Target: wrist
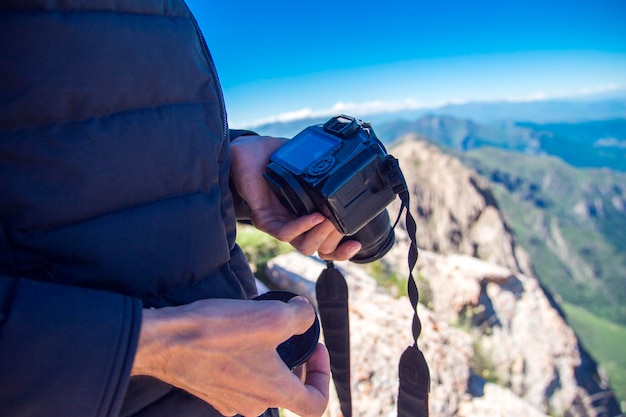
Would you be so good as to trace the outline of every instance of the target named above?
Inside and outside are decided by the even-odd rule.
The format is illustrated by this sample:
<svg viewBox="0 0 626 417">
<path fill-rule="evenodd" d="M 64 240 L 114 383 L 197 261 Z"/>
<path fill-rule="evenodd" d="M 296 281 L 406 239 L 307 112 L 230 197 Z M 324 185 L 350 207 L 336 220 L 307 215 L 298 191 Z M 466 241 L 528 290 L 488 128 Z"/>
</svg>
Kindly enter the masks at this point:
<svg viewBox="0 0 626 417">
<path fill-rule="evenodd" d="M 147 375 L 159 378 L 164 370 L 165 361 L 163 357 L 163 353 L 167 344 L 164 339 L 165 332 L 162 330 L 164 326 L 164 315 L 159 310 L 151 309 L 143 309 L 141 326 L 138 344 L 131 372 L 131 376 L 142 375 Z"/>
</svg>

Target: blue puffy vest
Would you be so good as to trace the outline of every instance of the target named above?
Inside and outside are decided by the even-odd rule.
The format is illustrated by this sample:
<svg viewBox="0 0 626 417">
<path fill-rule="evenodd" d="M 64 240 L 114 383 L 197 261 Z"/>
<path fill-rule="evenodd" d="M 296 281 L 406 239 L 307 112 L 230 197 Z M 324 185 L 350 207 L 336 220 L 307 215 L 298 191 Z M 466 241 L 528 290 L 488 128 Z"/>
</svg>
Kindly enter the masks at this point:
<svg viewBox="0 0 626 417">
<path fill-rule="evenodd" d="M 128 379 L 139 331 L 142 308 L 184 304 L 203 298 L 247 298 L 255 293 L 254 280 L 244 256 L 235 243 L 235 223 L 229 186 L 229 139 L 224 102 L 213 62 L 193 17 L 183 1 L 141 0 L 38 1 L 18 0 L 0 3 L 0 406 L 7 415 L 67 416 L 160 415 L 218 415 L 206 404 L 159 381 L 145 377 Z"/>
</svg>

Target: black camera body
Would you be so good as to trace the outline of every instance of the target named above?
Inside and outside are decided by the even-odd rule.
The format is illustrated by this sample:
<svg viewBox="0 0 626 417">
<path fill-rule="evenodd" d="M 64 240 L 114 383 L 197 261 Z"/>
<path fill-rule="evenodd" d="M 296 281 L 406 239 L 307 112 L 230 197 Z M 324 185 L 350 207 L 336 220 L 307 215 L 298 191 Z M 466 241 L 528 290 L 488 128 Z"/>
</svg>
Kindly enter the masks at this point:
<svg viewBox="0 0 626 417">
<path fill-rule="evenodd" d="M 336 228 L 347 238 L 355 239 L 362 243 L 362 250 L 351 260 L 358 263 L 370 262 L 384 256 L 394 243 L 394 235 L 386 208 L 395 199 L 397 194 L 406 190 L 406 183 L 396 159 L 387 153 L 383 145 L 376 136 L 370 124 L 345 115 L 332 117 L 326 124 L 310 126 L 301 132 L 271 155 L 265 178 L 283 205 L 297 216 L 320 212 L 330 219 Z"/>
</svg>

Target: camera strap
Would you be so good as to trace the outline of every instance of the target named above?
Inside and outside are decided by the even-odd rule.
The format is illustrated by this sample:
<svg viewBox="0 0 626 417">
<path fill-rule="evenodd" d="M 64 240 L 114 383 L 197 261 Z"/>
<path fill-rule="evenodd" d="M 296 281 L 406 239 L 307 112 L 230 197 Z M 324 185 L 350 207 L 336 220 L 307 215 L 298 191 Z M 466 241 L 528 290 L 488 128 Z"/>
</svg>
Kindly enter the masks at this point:
<svg viewBox="0 0 626 417">
<path fill-rule="evenodd" d="M 316 284 L 316 295 L 325 343 L 330 355 L 331 372 L 338 396 L 343 417 L 352 417 L 352 407 L 350 377 L 350 348 L 348 302 L 348 288 L 344 277 L 331 261 L 327 261 L 327 267 L 321 274 Z M 413 344 L 407 348 L 401 356 L 399 363 L 398 417 L 428 417 L 428 398 L 430 387 L 430 374 L 424 355 L 418 347 L 417 340 L 421 332 L 421 323 L 417 313 L 419 293 L 413 272 L 418 256 L 416 233 L 416 223 L 410 212 L 409 192 L 405 189 L 398 194 L 403 204 L 397 220 L 406 208 L 406 228 L 411 242 L 408 255 L 409 276 L 408 281 L 408 294 L 414 313 L 412 324 Z"/>
<path fill-rule="evenodd" d="M 331 372 L 339 400 L 342 413 L 344 417 L 351 417 L 352 411 L 350 377 L 350 341 L 348 307 L 348 288 L 344 277 L 339 270 L 335 268 L 332 261 L 327 261 L 327 267 L 321 274 L 316 283 L 316 295 L 320 319 L 324 335 L 324 341 L 330 356 Z"/>
</svg>

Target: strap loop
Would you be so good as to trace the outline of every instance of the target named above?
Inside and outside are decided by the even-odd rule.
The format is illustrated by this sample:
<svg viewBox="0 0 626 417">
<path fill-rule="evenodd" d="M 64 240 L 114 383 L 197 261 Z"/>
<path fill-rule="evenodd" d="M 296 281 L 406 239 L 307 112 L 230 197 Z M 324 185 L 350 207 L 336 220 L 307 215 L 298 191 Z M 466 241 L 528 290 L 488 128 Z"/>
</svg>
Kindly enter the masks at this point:
<svg viewBox="0 0 626 417">
<path fill-rule="evenodd" d="M 348 305 L 348 289 L 345 279 L 339 270 L 335 268 L 333 262 L 327 261 L 327 267 L 321 274 L 316 283 L 316 295 L 320 318 L 324 334 L 324 340 L 330 355 L 331 371 L 339 399 L 343 417 L 352 417 L 350 374 L 350 347 Z"/>
</svg>

